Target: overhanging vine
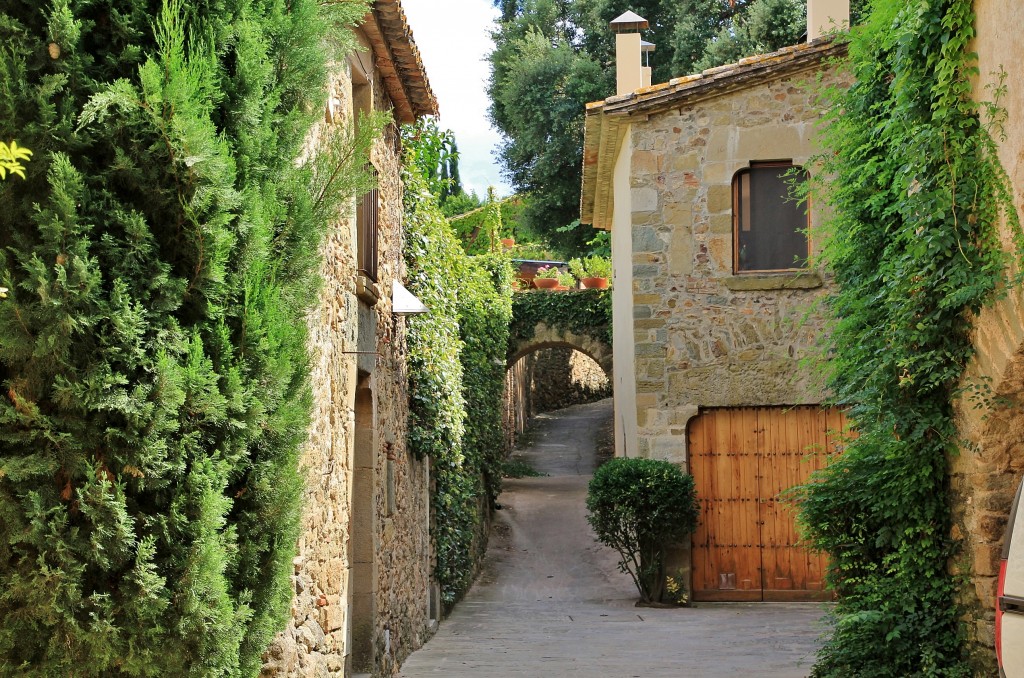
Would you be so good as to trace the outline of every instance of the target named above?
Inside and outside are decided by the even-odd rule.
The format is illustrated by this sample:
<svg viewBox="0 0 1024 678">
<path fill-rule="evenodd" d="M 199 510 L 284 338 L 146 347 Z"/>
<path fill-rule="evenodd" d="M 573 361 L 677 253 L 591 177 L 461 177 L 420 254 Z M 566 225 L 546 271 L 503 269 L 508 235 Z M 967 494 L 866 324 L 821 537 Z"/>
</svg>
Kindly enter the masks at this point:
<svg viewBox="0 0 1024 678">
<path fill-rule="evenodd" d="M 587 335 L 611 347 L 612 341 L 612 311 L 610 290 L 593 289 L 558 292 L 534 291 L 516 293 L 513 298 L 509 351 L 513 351 L 518 342 L 532 338 L 537 325 L 543 323 L 552 328 L 569 331 L 579 335 Z"/>
<path fill-rule="evenodd" d="M 974 20 L 971 0 L 875 0 L 867 24 L 851 33 L 849 63 L 855 82 L 848 90 L 829 90 L 820 176 L 830 177 L 825 196 L 835 210 L 824 254 L 839 286 L 828 302 L 836 319 L 829 343 L 830 383 L 838 403 L 848 406 L 859 434 L 814 482 L 801 490 L 802 519 L 813 545 L 828 552 L 832 560 L 831 584 L 839 594 L 833 634 L 820 652 L 815 676 L 968 676 L 955 581 L 948 568 L 958 549 L 952 538 L 947 460 L 959 447 L 950 401 L 965 387 L 959 380 L 972 353 L 971 320 L 1005 280 L 1006 259 L 998 240 L 998 224 L 1004 215 L 1019 234 L 1006 177 L 997 160 L 991 132 L 1000 119 L 994 106 L 982 107 L 972 99 L 970 76 L 976 71 L 969 49 Z"/>
</svg>

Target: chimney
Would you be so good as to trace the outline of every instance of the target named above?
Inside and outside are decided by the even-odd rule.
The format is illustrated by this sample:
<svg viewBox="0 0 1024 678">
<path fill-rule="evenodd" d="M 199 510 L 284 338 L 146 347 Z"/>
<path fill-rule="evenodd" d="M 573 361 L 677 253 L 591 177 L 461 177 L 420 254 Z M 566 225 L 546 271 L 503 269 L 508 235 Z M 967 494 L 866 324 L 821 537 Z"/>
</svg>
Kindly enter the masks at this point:
<svg viewBox="0 0 1024 678">
<path fill-rule="evenodd" d="M 808 0 L 807 13 L 807 30 L 808 42 L 812 42 L 834 30 L 840 30 L 849 28 L 850 16 L 849 0 Z"/>
<path fill-rule="evenodd" d="M 655 51 L 655 44 L 642 40 L 641 43 L 641 50 L 644 56 L 644 59 L 642 69 L 642 87 L 650 87 L 652 84 L 652 69 L 650 66 L 650 54 Z"/>
<path fill-rule="evenodd" d="M 639 31 L 647 29 L 649 25 L 648 21 L 631 11 L 627 11 L 611 22 L 610 26 L 616 34 L 617 94 L 621 95 L 630 93 L 645 86 L 644 71 L 642 59 L 642 42 Z M 649 85 L 650 78 L 649 73 L 647 79 Z"/>
</svg>

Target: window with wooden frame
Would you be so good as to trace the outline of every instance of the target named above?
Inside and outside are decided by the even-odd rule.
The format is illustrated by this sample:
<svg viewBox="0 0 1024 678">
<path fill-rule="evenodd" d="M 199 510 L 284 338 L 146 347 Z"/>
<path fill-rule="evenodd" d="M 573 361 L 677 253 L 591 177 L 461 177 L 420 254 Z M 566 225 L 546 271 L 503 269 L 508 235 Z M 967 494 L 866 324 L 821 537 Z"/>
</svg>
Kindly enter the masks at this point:
<svg viewBox="0 0 1024 678">
<path fill-rule="evenodd" d="M 794 175 L 806 177 L 806 171 L 788 161 L 752 163 L 750 167 L 737 172 L 733 179 L 734 273 L 747 273 L 798 270 L 806 267 L 809 254 L 808 228 L 809 222 L 806 206 L 790 196 L 790 184 Z"/>
<path fill-rule="evenodd" d="M 378 188 L 374 188 L 361 197 L 357 209 L 357 267 L 359 272 L 374 282 L 378 282 L 378 238 L 379 216 L 379 192 Z M 377 177 L 376 169 L 370 168 L 375 181 Z"/>
<path fill-rule="evenodd" d="M 378 282 L 378 238 L 380 202 L 378 189 L 374 188 L 359 198 L 357 205 L 356 223 L 357 237 L 357 271 L 374 283 Z M 370 68 L 362 63 L 362 57 L 358 53 L 350 60 L 352 83 L 353 113 L 354 134 L 358 137 L 365 116 L 372 112 L 374 95 L 371 80 L 369 76 Z M 366 168 L 372 175 L 376 187 L 378 174 L 375 168 L 368 163 Z"/>
</svg>

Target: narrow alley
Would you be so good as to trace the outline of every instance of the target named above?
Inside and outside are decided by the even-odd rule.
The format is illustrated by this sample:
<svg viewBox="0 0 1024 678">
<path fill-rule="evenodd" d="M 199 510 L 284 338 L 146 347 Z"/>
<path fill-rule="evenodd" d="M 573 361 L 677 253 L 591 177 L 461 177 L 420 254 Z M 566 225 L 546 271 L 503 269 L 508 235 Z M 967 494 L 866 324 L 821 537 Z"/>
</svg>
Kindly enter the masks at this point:
<svg viewBox="0 0 1024 678">
<path fill-rule="evenodd" d="M 701 604 L 691 608 L 659 609 L 635 607 L 636 591 L 628 575 L 617 571 L 615 553 L 595 542 L 584 515 L 587 484 L 596 465 L 595 437 L 612 415 L 611 399 L 594 404 L 577 406 L 544 416 L 532 446 L 522 454 L 543 477 L 506 480 L 483 572 L 474 586 L 425 647 L 411 655 L 402 669 L 403 678 L 441 675 L 452 678 L 560 678 L 564 676 L 603 678 L 711 676 L 803 677 L 809 674 L 821 630 L 822 605 L 813 603 Z"/>
</svg>

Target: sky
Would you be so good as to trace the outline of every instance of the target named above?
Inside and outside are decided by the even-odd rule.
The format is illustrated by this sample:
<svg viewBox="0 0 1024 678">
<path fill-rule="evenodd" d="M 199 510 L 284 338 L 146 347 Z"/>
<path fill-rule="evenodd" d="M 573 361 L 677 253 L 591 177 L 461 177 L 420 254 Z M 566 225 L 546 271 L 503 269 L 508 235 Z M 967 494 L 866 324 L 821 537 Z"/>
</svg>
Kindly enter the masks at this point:
<svg viewBox="0 0 1024 678">
<path fill-rule="evenodd" d="M 494 186 L 500 198 L 509 195 L 513 190 L 502 180 L 494 152 L 501 136 L 491 127 L 487 116 L 488 100 L 485 87 L 490 73 L 486 55 L 493 49 L 489 34 L 499 14 L 491 0 L 402 0 L 402 5 L 425 66 L 430 83 L 439 103 L 441 127 L 454 131 L 460 155 L 459 169 L 463 185 L 467 192 L 475 191 L 481 197 L 486 197 L 487 186 Z"/>
</svg>

